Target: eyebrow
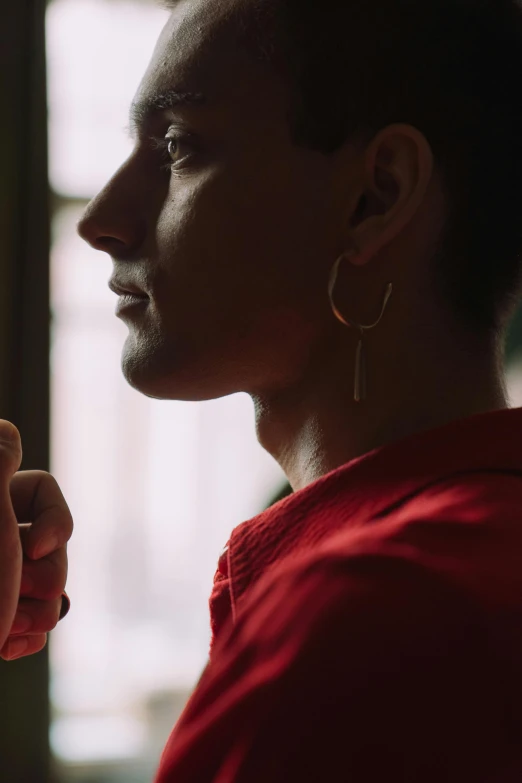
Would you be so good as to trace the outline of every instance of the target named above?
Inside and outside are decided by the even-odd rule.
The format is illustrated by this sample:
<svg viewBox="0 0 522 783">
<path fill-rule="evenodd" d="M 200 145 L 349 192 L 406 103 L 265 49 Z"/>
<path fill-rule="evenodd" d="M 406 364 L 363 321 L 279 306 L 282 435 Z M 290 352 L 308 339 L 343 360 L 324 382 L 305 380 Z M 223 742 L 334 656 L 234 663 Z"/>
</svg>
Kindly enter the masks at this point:
<svg viewBox="0 0 522 783">
<path fill-rule="evenodd" d="M 146 97 L 132 103 L 129 112 L 129 125 L 128 129 L 132 137 L 136 136 L 155 115 L 170 109 L 186 106 L 198 105 L 205 103 L 206 99 L 202 93 L 173 89 Z"/>
</svg>

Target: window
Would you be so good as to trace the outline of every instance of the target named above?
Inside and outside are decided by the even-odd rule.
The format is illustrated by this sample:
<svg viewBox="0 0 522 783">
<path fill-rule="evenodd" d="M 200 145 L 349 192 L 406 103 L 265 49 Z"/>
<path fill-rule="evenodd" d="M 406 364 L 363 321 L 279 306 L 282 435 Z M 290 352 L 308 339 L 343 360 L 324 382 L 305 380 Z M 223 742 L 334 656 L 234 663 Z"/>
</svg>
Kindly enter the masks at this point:
<svg viewBox="0 0 522 783">
<path fill-rule="evenodd" d="M 260 512 L 285 478 L 276 463 L 256 442 L 252 401 L 242 394 L 206 403 L 149 401 L 127 385 L 120 371 L 120 353 L 128 329 L 113 314 L 115 298 L 107 286 L 112 266 L 109 258 L 92 250 L 75 235 L 75 226 L 86 204 L 125 159 L 132 146 L 125 132 L 128 108 L 168 13 L 143 0 L 52 0 L 47 17 L 49 85 L 51 185 L 55 195 L 52 262 L 52 471 L 61 485 L 75 519 L 75 533 L 69 545 L 71 614 L 53 633 L 50 646 L 52 710 L 51 742 L 63 783 L 119 781 L 142 783 L 151 780 L 167 738 L 206 662 L 210 636 L 208 602 L 217 559 L 234 526 Z"/>
</svg>

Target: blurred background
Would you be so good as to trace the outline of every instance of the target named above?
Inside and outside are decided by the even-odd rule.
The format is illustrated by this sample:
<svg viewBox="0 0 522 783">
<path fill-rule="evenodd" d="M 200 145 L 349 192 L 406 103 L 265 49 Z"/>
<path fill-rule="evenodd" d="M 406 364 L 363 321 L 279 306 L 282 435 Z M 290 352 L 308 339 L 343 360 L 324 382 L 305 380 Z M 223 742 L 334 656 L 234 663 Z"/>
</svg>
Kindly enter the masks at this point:
<svg viewBox="0 0 522 783">
<path fill-rule="evenodd" d="M 106 286 L 112 267 L 110 259 L 90 249 L 76 234 L 75 226 L 85 206 L 126 158 L 133 147 L 125 130 L 129 106 L 168 14 L 150 2 L 94 0 L 54 0 L 48 4 L 46 22 L 49 123 L 49 176 L 54 197 L 51 262 L 51 300 L 53 319 L 51 354 L 51 466 L 73 511 L 76 531 L 69 547 L 70 571 L 68 587 L 75 609 L 53 634 L 50 646 L 51 746 L 64 781 L 150 781 L 172 726 L 206 663 L 210 635 L 208 602 L 217 559 L 234 525 L 260 512 L 283 479 L 281 470 L 256 442 L 251 398 L 241 394 L 204 404 L 152 401 L 130 389 L 121 375 L 120 356 L 128 328 L 114 316 L 115 296 Z"/>
<path fill-rule="evenodd" d="M 168 13 L 147 0 L 19 0 L 1 14 L 2 95 L 6 118 L 2 123 L 0 203 L 1 212 L 0 371 L 0 414 L 20 426 L 25 447 L 24 468 L 49 468 L 60 483 L 75 519 L 75 533 L 69 545 L 70 574 L 67 588 L 74 608 L 51 635 L 47 648 L 36 656 L 0 666 L 2 782 L 13 783 L 150 783 L 168 736 L 206 662 L 210 637 L 208 601 L 217 560 L 233 528 L 290 491 L 278 466 L 256 442 L 251 400 L 242 394 L 207 403 L 152 402 L 128 387 L 120 372 L 120 353 L 128 329 L 113 314 L 115 298 L 106 286 L 112 269 L 110 259 L 92 250 L 76 236 L 75 226 L 85 206 L 129 154 L 132 145 L 126 132 L 128 108 Z M 522 405 L 522 308 L 514 319 L 506 348 L 506 373 L 512 405 Z"/>
</svg>

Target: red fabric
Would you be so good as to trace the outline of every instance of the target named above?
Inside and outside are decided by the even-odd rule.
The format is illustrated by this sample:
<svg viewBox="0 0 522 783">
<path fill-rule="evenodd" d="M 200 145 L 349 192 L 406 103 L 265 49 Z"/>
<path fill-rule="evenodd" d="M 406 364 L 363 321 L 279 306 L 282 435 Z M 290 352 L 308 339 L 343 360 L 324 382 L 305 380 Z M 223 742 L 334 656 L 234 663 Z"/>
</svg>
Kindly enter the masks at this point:
<svg viewBox="0 0 522 783">
<path fill-rule="evenodd" d="M 214 642 L 219 632 L 230 616 L 231 610 L 230 581 L 228 575 L 228 543 L 218 561 L 218 567 L 215 573 L 213 587 L 209 602 L 211 631 L 210 656 L 212 654 Z"/>
<path fill-rule="evenodd" d="M 235 529 L 220 560 L 210 604 L 213 641 L 210 661 L 168 741 L 155 779 L 156 783 L 310 783 L 346 781 L 352 783 L 513 783 L 522 780 L 522 408 L 478 415 L 392 443 L 348 463 Z"/>
</svg>

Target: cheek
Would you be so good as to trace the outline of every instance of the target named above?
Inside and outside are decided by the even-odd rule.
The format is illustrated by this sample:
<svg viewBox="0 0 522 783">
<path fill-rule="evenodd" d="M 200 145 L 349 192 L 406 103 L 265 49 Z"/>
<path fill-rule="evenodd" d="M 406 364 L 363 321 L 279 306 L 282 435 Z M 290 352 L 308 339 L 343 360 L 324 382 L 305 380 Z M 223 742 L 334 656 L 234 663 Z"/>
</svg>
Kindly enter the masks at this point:
<svg viewBox="0 0 522 783">
<path fill-rule="evenodd" d="M 171 324 L 175 318 L 178 329 L 181 324 L 191 325 L 192 333 L 199 330 L 208 331 L 210 322 L 218 326 L 233 309 L 238 309 L 235 301 L 245 267 L 246 248 L 241 239 L 231 205 L 225 196 L 225 189 L 221 177 L 214 175 L 190 182 L 172 179 L 169 197 L 165 203 L 156 228 L 156 273 L 155 296 L 161 316 Z"/>
<path fill-rule="evenodd" d="M 155 396 L 188 395 L 177 399 L 200 399 L 259 388 L 264 384 L 290 382 L 302 373 L 312 348 L 320 340 L 326 322 L 327 290 L 318 271 L 325 255 L 325 227 L 311 196 L 292 182 L 264 176 L 231 175 L 230 171 L 215 171 L 198 179 L 173 179 L 156 224 L 150 259 L 153 268 L 153 305 L 142 330 L 135 328 L 127 349 L 126 374 L 137 387 Z"/>
<path fill-rule="evenodd" d="M 244 299 L 252 309 L 265 308 L 278 302 L 288 304 L 316 286 L 323 273 L 324 259 L 328 259 L 330 238 L 329 215 L 324 194 L 300 173 L 288 172 L 283 177 L 277 167 L 256 169 L 245 164 L 241 167 L 215 170 L 195 179 L 172 178 L 169 196 L 165 203 L 156 228 L 157 262 L 163 278 L 171 286 L 192 297 L 197 294 L 223 307 L 224 303 Z"/>
</svg>

